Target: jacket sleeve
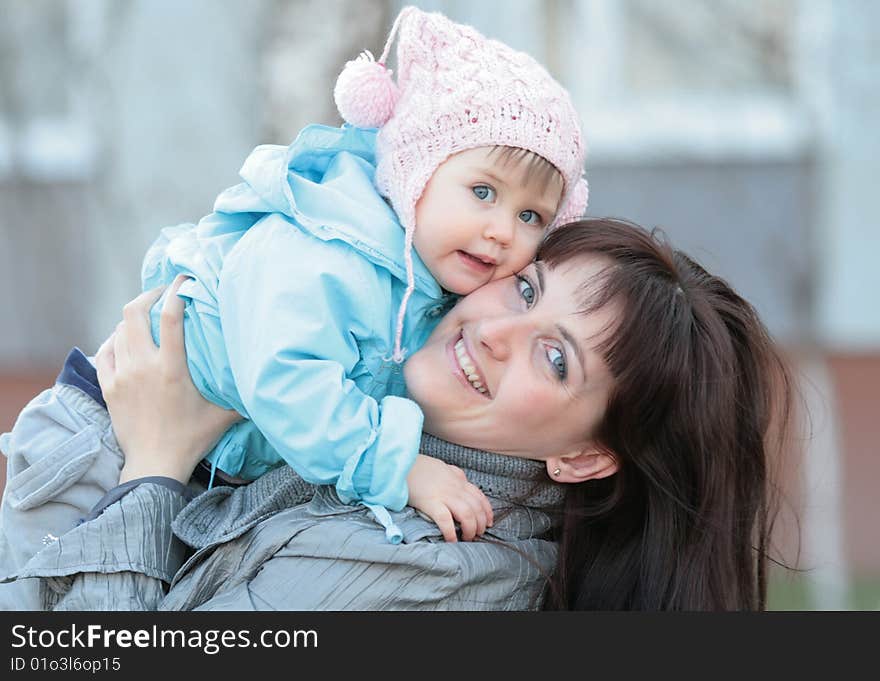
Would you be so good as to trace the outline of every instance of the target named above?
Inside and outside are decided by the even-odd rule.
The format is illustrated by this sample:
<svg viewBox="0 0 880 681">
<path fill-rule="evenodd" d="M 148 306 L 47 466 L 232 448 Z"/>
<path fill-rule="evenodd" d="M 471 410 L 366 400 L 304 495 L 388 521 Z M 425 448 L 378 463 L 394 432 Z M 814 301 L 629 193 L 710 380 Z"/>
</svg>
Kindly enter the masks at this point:
<svg viewBox="0 0 880 681">
<path fill-rule="evenodd" d="M 19 579 L 39 578 L 43 586 L 40 590 L 43 608 L 49 610 L 94 610 L 101 611 L 124 610 L 155 610 L 161 602 L 174 575 L 185 560 L 187 549 L 173 534 L 170 523 L 187 502 L 184 497 L 163 485 L 144 483 L 134 488 L 95 518 L 77 526 L 37 554 L 14 576 Z"/>
<path fill-rule="evenodd" d="M 271 215 L 249 231 L 226 258 L 218 292 L 222 327 L 231 370 L 243 405 L 249 417 L 276 451 L 309 483 L 334 485 L 344 502 L 360 501 L 398 511 L 408 502 L 406 476 L 418 451 L 423 418 L 420 408 L 410 400 L 390 395 L 378 400 L 360 391 L 351 377 L 360 355 L 357 338 L 370 338 L 381 321 L 375 311 L 391 304 L 371 264 L 340 240 L 324 241 L 303 233 L 279 215 Z"/>
</svg>

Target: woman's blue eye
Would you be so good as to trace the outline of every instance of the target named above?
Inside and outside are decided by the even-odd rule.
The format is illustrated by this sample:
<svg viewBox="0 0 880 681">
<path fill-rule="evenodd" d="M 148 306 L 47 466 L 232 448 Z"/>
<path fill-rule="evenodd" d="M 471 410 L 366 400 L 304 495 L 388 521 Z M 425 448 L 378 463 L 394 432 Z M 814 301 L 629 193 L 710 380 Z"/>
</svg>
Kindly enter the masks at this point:
<svg viewBox="0 0 880 681">
<path fill-rule="evenodd" d="M 472 188 L 473 193 L 479 200 L 484 201 L 490 201 L 494 199 L 495 195 L 495 190 L 491 187 L 487 185 L 477 185 Z"/>
<path fill-rule="evenodd" d="M 517 286 L 521 296 L 529 307 L 534 303 L 536 295 L 534 289 L 527 279 L 517 275 Z"/>
<path fill-rule="evenodd" d="M 564 354 L 557 348 L 550 346 L 547 350 L 547 357 L 561 380 L 565 380 L 567 373 L 567 367 Z"/>
<path fill-rule="evenodd" d="M 524 210 L 519 213 L 519 219 L 523 222 L 530 225 L 540 226 L 542 223 L 542 219 L 540 215 L 536 211 L 530 210 Z"/>
</svg>

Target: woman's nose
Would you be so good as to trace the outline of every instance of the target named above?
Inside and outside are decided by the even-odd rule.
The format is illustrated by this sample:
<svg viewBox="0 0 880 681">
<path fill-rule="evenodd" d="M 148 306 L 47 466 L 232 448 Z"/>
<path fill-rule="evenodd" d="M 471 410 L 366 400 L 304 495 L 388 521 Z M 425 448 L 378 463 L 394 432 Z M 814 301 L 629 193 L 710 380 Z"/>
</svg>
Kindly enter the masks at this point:
<svg viewBox="0 0 880 681">
<path fill-rule="evenodd" d="M 495 360 L 502 361 L 509 359 L 512 347 L 519 335 L 519 323 L 513 316 L 497 316 L 482 318 L 476 328 L 476 336 L 479 343 Z"/>
</svg>

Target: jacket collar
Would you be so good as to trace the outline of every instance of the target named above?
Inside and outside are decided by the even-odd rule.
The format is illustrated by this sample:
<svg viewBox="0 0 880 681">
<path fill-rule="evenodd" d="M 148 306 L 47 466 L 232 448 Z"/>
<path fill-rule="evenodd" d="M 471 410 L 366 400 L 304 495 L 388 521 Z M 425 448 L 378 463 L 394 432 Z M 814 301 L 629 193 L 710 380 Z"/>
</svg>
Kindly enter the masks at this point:
<svg viewBox="0 0 880 681">
<path fill-rule="evenodd" d="M 247 212 L 255 210 L 281 213 L 293 219 L 304 229 L 320 240 L 341 240 L 360 252 L 375 265 L 385 269 L 404 284 L 407 280 L 404 256 L 405 232 L 394 211 L 379 194 L 374 184 L 376 130 L 345 125 L 339 128 L 311 124 L 303 129 L 290 146 L 263 145 L 256 148 L 246 160 L 240 172 L 246 186 L 239 185 L 221 194 L 214 207 L 217 212 Z M 412 252 L 415 288 L 435 299 L 442 296 L 441 288 L 417 254 Z"/>
</svg>

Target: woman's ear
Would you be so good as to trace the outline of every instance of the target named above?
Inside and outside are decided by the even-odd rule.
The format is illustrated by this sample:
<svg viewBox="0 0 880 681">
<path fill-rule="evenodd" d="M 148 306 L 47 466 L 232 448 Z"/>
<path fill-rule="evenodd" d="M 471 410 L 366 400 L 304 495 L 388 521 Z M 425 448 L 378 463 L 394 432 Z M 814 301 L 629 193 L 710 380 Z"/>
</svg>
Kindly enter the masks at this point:
<svg viewBox="0 0 880 681">
<path fill-rule="evenodd" d="M 546 463 L 548 474 L 554 481 L 568 483 L 576 483 L 608 477 L 618 471 L 618 462 L 614 456 L 591 445 L 579 452 L 563 456 L 547 458 Z"/>
</svg>

